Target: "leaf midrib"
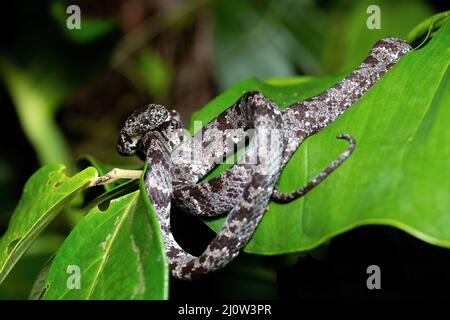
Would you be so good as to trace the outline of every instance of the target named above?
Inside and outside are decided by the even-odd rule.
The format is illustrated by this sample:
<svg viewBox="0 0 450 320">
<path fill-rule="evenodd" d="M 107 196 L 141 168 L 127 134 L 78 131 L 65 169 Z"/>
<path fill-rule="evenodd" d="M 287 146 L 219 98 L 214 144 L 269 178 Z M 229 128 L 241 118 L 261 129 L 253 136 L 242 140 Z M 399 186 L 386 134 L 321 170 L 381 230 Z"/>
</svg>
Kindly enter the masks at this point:
<svg viewBox="0 0 450 320">
<path fill-rule="evenodd" d="M 72 191 L 64 197 L 60 198 L 57 202 L 50 206 L 36 221 L 28 230 L 24 235 L 16 234 L 21 238 L 11 252 L 6 258 L 4 262 L 0 267 L 0 284 L 2 283 L 20 257 L 19 253 L 28 249 L 29 248 L 23 249 L 23 247 L 27 245 L 32 239 L 31 239 L 33 235 L 38 234 L 44 230 L 45 224 L 61 210 L 64 202 L 76 196 L 85 187 L 90 183 L 85 181 L 81 186 L 79 186 Z M 16 238 L 13 234 L 13 239 L 7 243 L 8 247 Z"/>
<path fill-rule="evenodd" d="M 98 284 L 99 276 L 103 270 L 109 257 L 109 252 L 114 241 L 118 233 L 118 232 L 131 211 L 131 209 L 137 198 L 137 195 L 135 195 L 133 201 L 129 203 L 117 224 L 114 229 L 110 239 L 108 240 L 107 245 L 102 256 L 102 262 L 101 262 L 96 274 L 93 282 L 86 298 L 90 299 L 97 284 Z"/>
</svg>

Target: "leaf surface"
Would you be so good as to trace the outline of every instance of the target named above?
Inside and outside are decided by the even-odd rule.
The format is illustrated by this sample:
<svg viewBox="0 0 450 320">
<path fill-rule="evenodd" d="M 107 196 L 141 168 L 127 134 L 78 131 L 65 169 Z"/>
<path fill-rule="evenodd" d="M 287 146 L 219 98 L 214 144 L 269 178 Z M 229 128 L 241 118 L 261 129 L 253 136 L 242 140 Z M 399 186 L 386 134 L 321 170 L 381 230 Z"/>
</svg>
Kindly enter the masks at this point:
<svg viewBox="0 0 450 320">
<path fill-rule="evenodd" d="M 157 220 L 145 194 L 140 191 L 136 191 L 111 201 L 108 209 L 104 211 L 94 208 L 74 229 L 63 244 L 57 254 L 46 279 L 47 289 L 42 299 L 167 299 L 168 291 L 168 272 Z M 79 288 L 73 286 L 75 273 L 73 268 L 79 268 Z"/>
<path fill-rule="evenodd" d="M 97 176 L 97 172 L 92 166 L 86 169 L 72 177 L 67 177 L 64 172 L 65 168 L 64 165 L 58 164 L 46 165 L 40 169 L 30 177 L 25 186 L 19 203 L 15 210 L 11 219 L 7 230 L 0 240 L 0 284 L 8 274 L 11 269 L 44 229 L 56 216 L 60 212 L 61 208 L 69 203 L 89 182 L 89 181 Z"/>
</svg>

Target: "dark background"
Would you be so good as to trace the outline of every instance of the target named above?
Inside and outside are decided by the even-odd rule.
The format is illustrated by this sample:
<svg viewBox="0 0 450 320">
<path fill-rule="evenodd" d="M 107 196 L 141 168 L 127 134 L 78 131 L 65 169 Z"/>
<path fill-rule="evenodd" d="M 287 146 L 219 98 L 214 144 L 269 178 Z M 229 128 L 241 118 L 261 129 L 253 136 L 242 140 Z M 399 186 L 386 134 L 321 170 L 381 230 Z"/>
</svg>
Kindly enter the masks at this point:
<svg viewBox="0 0 450 320">
<path fill-rule="evenodd" d="M 44 163 L 64 161 L 74 173 L 77 161 L 83 154 L 89 154 L 103 162 L 122 167 L 140 166 L 139 160 L 119 157 L 114 150 L 120 124 L 132 110 L 151 101 L 178 109 L 186 124 L 191 114 L 231 84 L 250 76 L 261 78 L 327 74 L 350 70 L 360 62 L 376 38 L 387 35 L 403 36 L 423 19 L 435 13 L 449 9 L 448 1 L 349 1 L 275 0 L 251 1 L 179 1 L 175 0 L 85 1 L 32 1 L 24 0 L 2 5 L 0 36 L 0 120 L 0 235 L 4 232 L 27 178 Z M 429 245 L 393 228 L 378 226 L 367 226 L 350 231 L 308 254 L 262 257 L 243 254 L 225 270 L 194 283 L 172 281 L 170 295 L 172 299 L 259 298 L 314 299 L 318 298 L 345 299 L 449 298 L 450 275 L 450 251 Z M 47 258 L 55 252 L 78 218 L 73 213 L 65 212 L 46 231 L 0 287 L 0 298 L 20 299 L 26 298 L 36 275 Z M 181 243 L 194 253 L 199 253 L 213 234 L 207 227 L 195 218 L 175 213 L 174 230 Z M 82 32 L 76 35 L 65 29 L 65 7 L 73 2 L 81 7 Z M 366 9 L 370 3 L 381 6 L 382 30 L 370 32 L 365 26 Z M 372 264 L 380 265 L 382 290 L 369 291 L 366 287 L 366 267 Z M 34 129 L 24 113 L 43 126 Z M 30 97 L 31 101 L 23 104 L 23 96 Z M 44 143 L 35 142 L 42 134 Z"/>
</svg>

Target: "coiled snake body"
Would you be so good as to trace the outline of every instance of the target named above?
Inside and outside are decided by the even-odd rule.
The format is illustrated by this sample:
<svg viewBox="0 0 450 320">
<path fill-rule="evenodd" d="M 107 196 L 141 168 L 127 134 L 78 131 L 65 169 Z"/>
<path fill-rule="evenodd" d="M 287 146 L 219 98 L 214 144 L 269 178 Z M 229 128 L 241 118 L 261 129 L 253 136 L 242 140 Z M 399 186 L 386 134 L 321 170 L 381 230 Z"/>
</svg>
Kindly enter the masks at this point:
<svg viewBox="0 0 450 320">
<path fill-rule="evenodd" d="M 393 65 L 412 48 L 404 41 L 397 38 L 384 38 L 377 42 L 364 62 L 347 77 L 317 96 L 294 104 L 282 110 L 274 103 L 258 92 L 249 92 L 204 127 L 190 139 L 180 137 L 181 122 L 177 114 L 157 105 L 150 105 L 134 112 L 126 121 L 121 131 L 117 148 L 121 155 L 131 155 L 136 153 L 148 161 L 150 167 L 145 174 L 145 184 L 147 192 L 158 218 L 172 276 L 182 279 L 193 279 L 203 274 L 217 270 L 230 262 L 248 242 L 267 208 L 270 198 L 283 202 L 290 201 L 306 193 L 333 171 L 348 157 L 355 147 L 355 141 L 349 134 L 343 134 L 338 137 L 349 141 L 349 148 L 305 186 L 289 194 L 283 194 L 277 191 L 276 186 L 280 172 L 304 139 L 321 130 L 335 119 L 356 101 Z M 189 212 L 201 216 L 213 216 L 229 212 L 223 227 L 201 255 L 195 257 L 183 250 L 175 240 L 170 230 L 170 210 L 172 201 Z M 254 134 L 243 157 L 225 172 L 206 182 L 198 183 L 224 156 L 234 152 L 235 143 L 244 141 L 247 127 L 252 127 Z"/>
</svg>

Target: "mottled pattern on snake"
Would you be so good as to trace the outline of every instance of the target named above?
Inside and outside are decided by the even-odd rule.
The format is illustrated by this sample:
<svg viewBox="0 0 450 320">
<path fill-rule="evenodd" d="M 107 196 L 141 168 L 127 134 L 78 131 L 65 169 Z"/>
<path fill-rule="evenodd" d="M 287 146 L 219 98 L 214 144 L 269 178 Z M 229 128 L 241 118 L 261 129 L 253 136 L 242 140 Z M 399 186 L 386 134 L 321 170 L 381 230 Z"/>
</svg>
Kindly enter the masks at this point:
<svg viewBox="0 0 450 320">
<path fill-rule="evenodd" d="M 275 188 L 280 172 L 304 139 L 321 130 L 345 111 L 375 84 L 377 80 L 411 48 L 405 41 L 397 38 L 386 38 L 377 42 L 364 62 L 346 78 L 317 96 L 289 106 L 281 111 L 276 104 L 257 92 L 246 93 L 234 104 L 210 122 L 191 139 L 181 139 L 177 133 L 181 125 L 178 117 L 161 106 L 151 105 L 132 114 L 121 131 L 117 151 L 126 155 L 137 153 L 148 160 L 149 166 L 145 176 L 147 192 L 159 219 L 169 265 L 173 276 L 182 279 L 192 279 L 202 274 L 214 271 L 228 264 L 248 242 L 265 211 L 271 196 L 280 201 L 289 201 L 307 192 L 334 170 L 350 153 L 355 145 L 352 137 L 346 134 L 339 136 L 350 141 L 349 149 L 314 178 L 310 184 L 289 195 L 279 193 Z M 202 216 L 211 216 L 230 212 L 222 229 L 199 257 L 195 257 L 184 251 L 175 240 L 170 230 L 170 215 L 171 201 L 191 213 Z M 242 141 L 248 127 L 254 127 L 255 133 L 243 158 L 222 174 L 206 182 L 198 183 L 224 156 L 234 151 L 234 142 Z M 269 141 L 270 143 L 255 143 L 258 141 Z M 257 161 L 251 164 L 250 158 Z"/>
</svg>

